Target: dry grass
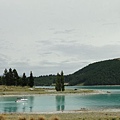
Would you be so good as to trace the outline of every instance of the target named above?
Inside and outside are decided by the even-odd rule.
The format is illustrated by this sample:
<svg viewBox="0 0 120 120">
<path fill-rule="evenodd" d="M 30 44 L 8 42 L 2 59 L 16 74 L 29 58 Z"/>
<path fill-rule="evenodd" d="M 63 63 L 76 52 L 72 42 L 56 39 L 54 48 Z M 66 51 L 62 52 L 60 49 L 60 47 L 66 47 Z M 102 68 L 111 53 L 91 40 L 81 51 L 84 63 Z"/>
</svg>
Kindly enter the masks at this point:
<svg viewBox="0 0 120 120">
<path fill-rule="evenodd" d="M 53 115 L 55 116 L 51 116 L 49 120 L 60 120 L 60 117 Z"/>
<path fill-rule="evenodd" d="M 4 117 L 3 114 L 1 116 L 3 117 L 0 117 L 1 118 L 0 120 L 120 120 L 120 112 L 77 112 L 75 113 L 67 113 L 51 114 L 17 114 L 19 113 L 13 114 L 4 114 Z"/>
<path fill-rule="evenodd" d="M 26 86 L 27 87 L 16 86 L 18 87 L 14 86 L 2 86 L 4 85 L 0 86 L 0 95 L 18 95 L 19 92 L 19 96 L 21 93 L 21 95 L 24 94 L 28 95 L 26 94 L 44 94 L 45 92 L 45 90 L 43 89 L 38 89 L 40 88 L 34 89 L 36 88 L 30 89 L 30 88 Z"/>
<path fill-rule="evenodd" d="M 35 120 L 34 117 L 30 117 L 30 119 L 28 120 Z"/>
<path fill-rule="evenodd" d="M 0 120 L 5 120 L 5 118 L 2 114 L 0 117 Z"/>
<path fill-rule="evenodd" d="M 19 92 L 19 95 L 24 95 L 22 94 L 26 95 L 30 94 L 28 95 L 37 94 L 66 94 L 70 93 L 68 94 L 73 93 L 92 93 L 95 91 L 91 90 L 78 90 L 66 89 L 65 91 L 59 92 L 55 91 L 54 87 L 53 89 L 45 88 L 46 89 L 42 88 L 35 88 L 31 89 L 28 87 L 14 86 L 6 86 L 0 85 L 0 95 L 18 95 Z"/>
<path fill-rule="evenodd" d="M 26 118 L 22 116 L 21 116 L 17 119 L 20 120 L 26 120 Z"/>
<path fill-rule="evenodd" d="M 37 120 L 46 120 L 45 116 L 39 116 Z"/>
</svg>

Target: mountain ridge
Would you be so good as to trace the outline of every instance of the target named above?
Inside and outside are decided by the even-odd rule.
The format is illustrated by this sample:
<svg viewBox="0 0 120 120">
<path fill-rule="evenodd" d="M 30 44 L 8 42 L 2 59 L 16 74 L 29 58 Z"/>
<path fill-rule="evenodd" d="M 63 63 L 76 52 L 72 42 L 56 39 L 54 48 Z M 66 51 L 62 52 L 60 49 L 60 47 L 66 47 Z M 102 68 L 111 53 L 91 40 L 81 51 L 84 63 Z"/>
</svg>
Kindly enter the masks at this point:
<svg viewBox="0 0 120 120">
<path fill-rule="evenodd" d="M 117 58 L 113 59 L 107 60 L 95 62 L 88 65 L 77 71 L 72 74 L 66 75 L 64 77 L 65 83 L 69 83 L 69 85 L 120 85 L 120 58 Z M 43 76 L 35 77 L 35 85 L 42 85 L 42 86 L 46 85 L 50 85 L 55 84 L 56 79 L 56 75 L 45 75 L 47 76 Z"/>
<path fill-rule="evenodd" d="M 90 64 L 79 70 L 75 72 L 69 76 L 69 75 L 67 76 L 70 81 L 69 82 L 70 85 L 75 85 L 79 84 L 88 85 L 120 85 L 120 58 L 117 58 L 115 59 L 100 61 L 93 63 Z"/>
</svg>

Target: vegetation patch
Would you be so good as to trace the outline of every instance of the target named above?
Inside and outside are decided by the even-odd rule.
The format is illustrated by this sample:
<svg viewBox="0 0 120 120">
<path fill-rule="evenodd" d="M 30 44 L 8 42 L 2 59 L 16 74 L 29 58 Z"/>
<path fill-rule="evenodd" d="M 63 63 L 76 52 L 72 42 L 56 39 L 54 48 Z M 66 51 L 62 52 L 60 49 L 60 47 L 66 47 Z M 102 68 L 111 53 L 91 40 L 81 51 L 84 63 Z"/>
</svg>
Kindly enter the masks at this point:
<svg viewBox="0 0 120 120">
<path fill-rule="evenodd" d="M 0 95 L 24 95 L 22 94 L 27 95 L 42 94 L 63 94 L 78 93 L 92 93 L 96 92 L 92 90 L 87 90 L 81 89 L 77 90 L 71 89 L 67 89 L 64 91 L 57 91 L 53 88 L 49 89 L 50 88 L 32 88 L 32 89 L 27 86 L 23 87 L 19 86 L 7 86 L 1 85 L 0 88 Z"/>
</svg>

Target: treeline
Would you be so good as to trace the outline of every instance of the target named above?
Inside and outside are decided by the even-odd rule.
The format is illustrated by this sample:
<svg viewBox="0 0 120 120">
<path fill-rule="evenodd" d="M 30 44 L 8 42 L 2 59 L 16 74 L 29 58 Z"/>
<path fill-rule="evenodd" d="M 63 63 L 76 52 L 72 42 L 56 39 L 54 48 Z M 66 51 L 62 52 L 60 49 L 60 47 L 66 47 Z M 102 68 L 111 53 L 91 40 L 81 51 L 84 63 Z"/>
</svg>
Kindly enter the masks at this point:
<svg viewBox="0 0 120 120">
<path fill-rule="evenodd" d="M 31 70 L 30 75 L 31 76 L 27 77 L 26 76 L 24 72 L 22 77 L 19 76 L 17 70 L 15 69 L 12 70 L 11 67 L 9 70 L 5 69 L 3 74 L 4 75 L 0 77 L 0 85 L 4 85 L 11 86 L 11 85 L 18 86 L 28 86 L 33 87 L 34 85 L 34 78 Z"/>
<path fill-rule="evenodd" d="M 58 91 L 64 91 L 64 87 L 65 77 L 63 71 L 61 71 L 60 75 L 58 72 L 57 75 L 51 75 L 53 74 L 47 75 L 36 77 L 34 77 L 34 84 L 37 86 L 48 86 L 55 85 L 56 87 L 54 88 Z"/>
<path fill-rule="evenodd" d="M 42 77 L 42 75 L 38 77 L 34 77 L 34 84 L 37 86 L 49 86 L 53 84 L 55 84 L 56 79 L 56 75 L 55 75 L 49 74 L 51 75 L 43 75 Z"/>
<path fill-rule="evenodd" d="M 112 60 L 107 60 L 94 63 L 90 64 L 87 66 L 83 68 L 72 74 L 68 75 L 64 75 L 64 83 L 69 83 L 69 85 L 79 85 L 77 84 L 86 85 L 120 85 L 120 59 L 114 59 Z M 21 78 L 18 74 L 16 70 L 17 69 L 13 69 L 12 71 L 11 67 L 9 70 L 5 69 L 3 74 L 4 75 L 0 77 L 0 85 L 6 85 L 27 86 L 34 86 L 32 85 L 41 86 L 49 86 L 54 84 L 55 85 L 56 83 L 57 78 L 58 80 L 58 75 L 46 75 L 37 77 L 33 77 L 32 72 L 31 72 L 29 77 L 26 77 L 25 72 Z"/>
<path fill-rule="evenodd" d="M 83 85 L 120 85 L 120 60 L 118 59 L 112 59 L 114 60 L 110 60 L 102 61 L 91 64 L 76 72 L 74 74 L 68 75 L 66 79 L 69 80 L 69 84 L 72 85 L 82 84 Z"/>
</svg>

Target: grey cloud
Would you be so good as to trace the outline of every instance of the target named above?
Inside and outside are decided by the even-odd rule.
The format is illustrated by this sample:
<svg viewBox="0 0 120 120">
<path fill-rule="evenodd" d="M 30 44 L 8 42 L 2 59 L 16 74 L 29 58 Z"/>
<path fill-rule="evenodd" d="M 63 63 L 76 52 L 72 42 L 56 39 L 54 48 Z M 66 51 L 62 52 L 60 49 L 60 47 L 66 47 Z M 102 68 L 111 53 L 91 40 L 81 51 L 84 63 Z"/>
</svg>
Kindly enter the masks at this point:
<svg viewBox="0 0 120 120">
<path fill-rule="evenodd" d="M 24 67 L 22 66 L 26 67 L 30 65 L 26 62 L 21 62 L 23 61 L 19 62 L 11 62 L 11 64 L 9 65 L 13 66 L 17 67 L 15 66 L 20 67 Z"/>
<path fill-rule="evenodd" d="M 9 63 L 7 63 L 11 61 L 8 61 L 10 59 L 5 55 L 3 54 L 0 54 L 0 75 L 2 75 L 5 68 L 7 68 L 9 65 Z"/>
<path fill-rule="evenodd" d="M 3 56 L 0 56 L 0 65 L 2 68 L 6 66 L 7 64 L 8 66 L 7 62 L 7 58 Z"/>
<path fill-rule="evenodd" d="M 79 62 L 75 62 L 67 61 L 68 62 L 63 61 L 59 63 L 56 62 L 56 63 L 51 62 L 47 61 L 41 63 L 44 63 L 46 65 L 36 66 L 35 68 L 35 66 L 31 68 L 34 70 L 34 73 L 39 73 L 36 75 L 46 75 L 47 73 L 52 74 L 56 74 L 62 70 L 64 71 L 64 74 L 68 75 L 66 74 L 71 74 L 80 69 L 86 65 L 88 65 L 89 62 L 81 62 L 83 61 Z"/>
<path fill-rule="evenodd" d="M 68 30 L 63 30 L 54 32 L 54 34 L 68 34 L 73 33 L 75 29 L 66 29 Z"/>
<path fill-rule="evenodd" d="M 51 52 L 44 52 L 43 54 L 49 55 L 53 53 Z"/>
<path fill-rule="evenodd" d="M 120 52 L 120 45 L 108 45 L 99 47 L 90 45 L 76 45 L 72 44 L 74 45 L 59 45 L 55 46 L 53 50 L 57 51 L 61 54 L 62 53 L 63 55 L 68 56 L 77 57 L 79 59 L 86 59 L 97 60 L 110 58 L 119 57 L 120 55 L 119 50 Z"/>
<path fill-rule="evenodd" d="M 9 68 L 9 67 L 16 68 L 21 74 L 26 71 L 28 75 L 30 70 L 34 71 L 34 73 L 38 75 L 42 74 L 55 73 L 65 69 L 65 73 L 70 73 L 85 66 L 85 65 L 94 61 L 118 57 L 120 56 L 120 47 L 119 43 L 120 35 L 119 36 L 120 28 L 120 23 L 119 25 L 120 17 L 120 6 L 120 0 L 107 0 L 109 1 L 101 0 L 58 0 L 24 0 L 18 1 L 14 0 L 10 1 L 8 0 L 3 2 L 3 0 L 0 3 L 0 17 L 1 15 L 0 24 L 0 60 L 1 70 L 2 72 L 4 67 Z M 109 43 L 113 44 L 115 45 L 106 45 Z M 118 43 L 118 45 L 114 44 Z"/>
<path fill-rule="evenodd" d="M 102 25 L 106 26 L 107 25 L 118 25 L 118 23 L 114 22 L 112 23 L 103 23 Z"/>
<path fill-rule="evenodd" d="M 15 69 L 19 72 L 18 73 L 20 76 L 25 72 L 27 76 L 31 73 L 29 72 L 34 70 L 33 69 L 31 65 L 27 62 L 21 62 L 23 61 L 19 62 L 15 61 L 17 62 L 14 61 L 13 63 L 12 60 L 9 64 L 9 68 L 7 67 L 9 69 L 10 68 Z"/>
<path fill-rule="evenodd" d="M 50 41 L 49 39 L 47 40 L 43 40 L 35 41 L 37 47 L 38 46 L 39 47 L 41 45 L 47 46 L 48 44 L 48 46 L 52 44 L 53 41 Z"/>
<path fill-rule="evenodd" d="M 61 72 L 59 71 L 63 70 L 65 74 L 69 74 L 74 72 L 84 66 L 87 65 L 88 62 L 73 62 L 70 60 L 68 60 L 60 62 L 58 61 L 59 62 L 55 61 L 57 62 L 52 62 L 48 60 L 46 60 L 39 62 L 39 65 L 35 65 L 33 66 L 26 62 L 12 62 L 10 61 L 8 65 L 8 61 L 4 61 L 6 60 L 1 58 L 0 61 L 1 61 L 0 64 L 5 64 L 5 66 L 2 65 L 1 69 L 0 70 L 1 76 L 2 74 L 3 73 L 5 68 L 7 69 L 11 68 L 13 69 L 15 68 L 18 72 L 18 73 L 21 77 L 24 72 L 25 72 L 28 77 L 30 73 L 30 71 L 33 71 L 33 75 L 35 76 L 44 75 L 53 74 L 57 74 L 57 72 Z"/>
</svg>

